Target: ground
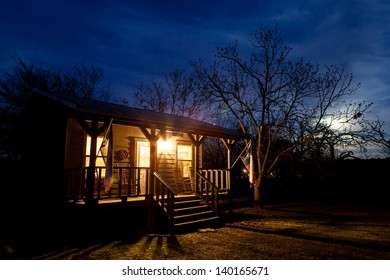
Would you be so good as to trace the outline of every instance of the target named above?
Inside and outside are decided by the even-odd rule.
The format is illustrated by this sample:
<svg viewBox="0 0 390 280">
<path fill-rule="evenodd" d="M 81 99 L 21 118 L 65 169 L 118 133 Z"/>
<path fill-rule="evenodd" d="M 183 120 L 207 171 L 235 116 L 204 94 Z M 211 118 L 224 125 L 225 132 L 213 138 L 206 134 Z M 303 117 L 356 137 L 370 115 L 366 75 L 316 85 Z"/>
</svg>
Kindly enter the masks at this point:
<svg viewBox="0 0 390 280">
<path fill-rule="evenodd" d="M 248 260 L 252 259 L 285 260 L 308 260 L 312 259 L 333 260 L 357 259 L 366 260 L 390 260 L 390 208 L 377 205 L 361 204 L 322 204 L 306 202 L 289 203 L 268 205 L 260 209 L 245 207 L 234 209 L 232 214 L 225 213 L 222 217 L 222 224 L 212 225 L 193 231 L 179 233 L 174 235 L 162 234 L 151 234 L 136 238 L 126 238 L 118 240 L 108 240 L 64 245 L 60 248 L 42 249 L 38 252 L 25 254 L 21 253 L 12 255 L 12 249 L 10 256 L 16 259 L 107 260 L 134 260 L 138 259 L 151 260 L 177 259 L 190 260 L 204 259 L 215 260 L 227 259 Z"/>
</svg>

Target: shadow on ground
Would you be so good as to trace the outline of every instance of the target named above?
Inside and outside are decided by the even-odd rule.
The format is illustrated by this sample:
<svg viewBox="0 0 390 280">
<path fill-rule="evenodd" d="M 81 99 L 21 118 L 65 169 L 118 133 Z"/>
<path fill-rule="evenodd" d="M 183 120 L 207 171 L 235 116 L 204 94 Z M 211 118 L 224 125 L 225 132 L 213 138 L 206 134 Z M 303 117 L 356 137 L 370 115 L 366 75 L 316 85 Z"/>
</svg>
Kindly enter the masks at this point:
<svg viewBox="0 0 390 280">
<path fill-rule="evenodd" d="M 378 205 L 344 204 L 322 204 L 305 202 L 268 205 L 259 210 L 252 207 L 245 207 L 234 209 L 233 213 L 223 212 L 220 223 L 209 225 L 204 228 L 179 232 L 174 235 L 166 234 L 146 234 L 135 236 L 130 235 L 119 238 L 115 235 L 103 235 L 96 234 L 94 238 L 83 238 L 72 240 L 53 240 L 47 244 L 37 244 L 32 248 L 22 248 L 18 247 L 16 252 L 6 255 L 11 259 L 51 259 L 74 260 L 88 259 L 97 260 L 114 260 L 137 259 L 153 260 L 176 259 L 273 259 L 281 260 L 290 259 L 390 259 L 390 209 Z"/>
</svg>

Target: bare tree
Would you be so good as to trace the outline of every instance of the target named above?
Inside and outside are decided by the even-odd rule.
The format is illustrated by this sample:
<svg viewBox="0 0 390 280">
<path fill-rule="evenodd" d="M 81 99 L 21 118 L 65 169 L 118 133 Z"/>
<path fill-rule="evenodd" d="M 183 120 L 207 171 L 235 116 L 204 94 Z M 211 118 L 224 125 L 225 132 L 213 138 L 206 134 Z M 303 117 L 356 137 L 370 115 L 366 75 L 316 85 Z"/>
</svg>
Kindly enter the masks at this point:
<svg viewBox="0 0 390 280">
<path fill-rule="evenodd" d="M 300 116 L 300 120 L 295 120 L 299 126 L 295 130 L 291 130 L 290 139 L 294 139 L 294 142 L 299 144 L 300 151 L 302 156 L 313 159 L 322 157 L 326 157 L 332 160 L 336 159 L 336 148 L 339 149 L 355 147 L 362 149 L 364 141 L 358 136 L 362 134 L 356 125 L 359 122 L 365 122 L 363 116 L 371 106 L 372 102 L 367 104 L 364 101 L 360 103 L 347 102 L 346 98 L 355 94 L 361 84 L 353 84 L 353 75 L 346 73 L 346 65 L 342 65 L 337 66 L 333 65 L 325 68 L 325 73 L 319 73 L 313 81 L 312 88 L 312 94 L 309 101 L 304 107 L 305 109 Z M 309 153 L 304 156 L 303 152 Z"/>
<path fill-rule="evenodd" d="M 390 140 L 384 129 L 385 122 L 376 117 L 375 119 L 368 121 L 363 122 L 359 122 L 359 126 L 361 127 L 361 138 L 365 140 L 371 148 L 379 148 L 382 152 L 385 157 L 390 158 Z"/>
<path fill-rule="evenodd" d="M 149 85 L 142 83 L 139 85 L 138 90 L 135 94 L 135 100 L 134 105 L 145 109 L 176 115 L 184 116 L 200 120 L 208 120 L 212 119 L 214 115 L 214 111 L 205 109 L 204 105 L 207 100 L 205 94 L 201 94 L 199 89 L 191 76 L 185 74 L 184 70 L 176 70 L 164 76 L 163 82 L 153 82 Z"/>
<path fill-rule="evenodd" d="M 63 73 L 59 70 L 52 70 L 44 67 L 40 64 L 35 62 L 27 63 L 19 57 L 14 57 L 15 65 L 10 71 L 1 73 L 0 80 L 0 112 L 1 116 L 0 123 L 0 148 L 4 150 L 6 140 L 18 115 L 22 109 L 33 89 L 37 89 L 59 95 L 69 95 L 92 99 L 97 99 L 107 101 L 110 99 L 111 93 L 110 87 L 103 84 L 103 71 L 94 66 L 81 66 L 75 67 L 74 71 L 70 73 Z"/>
<path fill-rule="evenodd" d="M 237 43 L 231 46 L 218 49 L 218 60 L 209 68 L 199 61 L 193 64 L 197 79 L 204 89 L 212 103 L 220 104 L 221 109 L 227 112 L 236 119 L 242 131 L 251 133 L 254 137 L 253 141 L 256 163 L 254 194 L 255 205 L 260 206 L 260 187 L 264 179 L 269 177 L 277 171 L 278 164 L 286 157 L 297 156 L 310 158 L 322 156 L 326 153 L 334 158 L 336 147 L 363 145 L 362 132 L 355 129 L 356 125 L 355 120 L 360 120 L 370 105 L 346 103 L 345 98 L 349 97 L 355 93 L 359 86 L 352 83 L 352 76 L 345 73 L 345 66 L 330 66 L 322 73 L 319 67 L 305 62 L 301 59 L 294 62 L 288 59 L 291 49 L 285 46 L 277 26 L 270 30 L 261 25 L 251 35 L 251 44 L 254 50 L 247 59 L 239 50 Z M 345 129 L 334 126 L 336 122 L 345 124 Z"/>
<path fill-rule="evenodd" d="M 102 84 L 104 76 L 102 70 L 95 66 L 91 66 L 83 65 L 81 66 L 76 66 L 73 73 L 67 78 L 69 82 L 68 85 L 72 85 L 74 89 L 74 93 L 78 96 L 88 99 L 95 99 L 99 100 L 108 101 L 111 97 L 111 90 L 109 85 L 104 85 Z"/>
<path fill-rule="evenodd" d="M 0 79 L 0 96 L 3 106 L 8 106 L 13 108 L 18 111 L 23 107 L 28 97 L 33 89 L 38 89 L 55 94 L 64 95 L 72 95 L 90 99 L 94 99 L 108 101 L 111 96 L 111 90 L 109 85 L 103 85 L 103 71 L 95 66 L 88 66 L 84 65 L 75 67 L 73 72 L 67 73 L 63 73 L 59 70 L 54 70 L 43 67 L 42 64 L 33 62 L 27 63 L 19 57 L 14 57 L 15 63 L 13 70 L 3 73 Z"/>
<path fill-rule="evenodd" d="M 28 64 L 18 57 L 14 57 L 15 64 L 12 70 L 4 73 L 0 79 L 0 96 L 2 103 L 2 105 L 17 111 L 23 107 L 28 97 L 33 89 L 36 88 L 46 91 L 57 93 L 61 91 L 62 83 L 62 79 L 61 74 L 57 71 L 51 71 L 44 68 L 41 64 L 33 63 Z"/>
</svg>

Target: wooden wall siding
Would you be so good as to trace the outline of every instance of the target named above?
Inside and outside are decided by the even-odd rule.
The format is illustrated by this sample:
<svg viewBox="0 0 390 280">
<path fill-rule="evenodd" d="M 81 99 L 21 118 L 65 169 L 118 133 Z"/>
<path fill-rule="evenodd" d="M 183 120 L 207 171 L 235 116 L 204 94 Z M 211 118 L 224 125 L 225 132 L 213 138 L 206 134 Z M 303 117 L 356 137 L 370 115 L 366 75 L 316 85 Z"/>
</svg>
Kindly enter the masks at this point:
<svg viewBox="0 0 390 280">
<path fill-rule="evenodd" d="M 84 161 L 85 145 L 85 133 L 82 127 L 78 123 L 75 119 L 69 119 L 67 123 L 66 143 L 65 152 L 65 161 L 64 165 L 66 169 L 73 168 L 77 168 L 83 166 Z"/>
<path fill-rule="evenodd" d="M 135 166 L 135 138 L 145 138 L 138 128 L 134 127 L 113 124 L 113 138 L 114 136 L 113 144 L 114 166 Z M 128 158 L 122 158 L 120 154 L 120 150 L 125 150 L 128 154 Z"/>
</svg>

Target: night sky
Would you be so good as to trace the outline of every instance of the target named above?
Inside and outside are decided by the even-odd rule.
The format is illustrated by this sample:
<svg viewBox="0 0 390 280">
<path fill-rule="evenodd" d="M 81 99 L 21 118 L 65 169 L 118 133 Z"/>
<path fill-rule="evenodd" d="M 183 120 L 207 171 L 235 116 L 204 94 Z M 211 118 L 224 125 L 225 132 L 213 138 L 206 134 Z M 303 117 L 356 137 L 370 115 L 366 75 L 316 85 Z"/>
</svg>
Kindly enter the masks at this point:
<svg viewBox="0 0 390 280">
<path fill-rule="evenodd" d="M 81 64 L 94 65 L 102 69 L 105 77 L 105 83 L 111 84 L 113 96 L 130 98 L 140 82 L 149 83 L 153 80 L 157 81 L 164 75 L 176 69 L 188 69 L 191 61 L 200 58 L 207 62 L 213 60 L 217 47 L 222 47 L 238 41 L 238 45 L 244 49 L 249 45 L 249 33 L 262 23 L 271 28 L 278 24 L 286 44 L 293 48 L 290 58 L 301 57 L 314 64 L 326 65 L 347 63 L 348 69 L 354 76 L 354 81 L 363 83 L 355 98 L 373 101 L 372 113 L 390 124 L 390 2 L 386 0 L 313 0 L 255 1 L 251 0 L 229 1 L 215 0 L 179 1 L 132 1 L 126 0 L 96 1 L 18 0 L 8 1 L 2 0 L 0 11 L 0 71 L 9 71 L 14 63 L 12 56 L 18 56 L 28 62 L 33 61 L 48 67 L 70 69 Z"/>
</svg>

